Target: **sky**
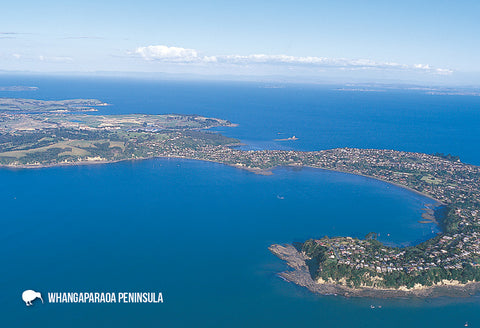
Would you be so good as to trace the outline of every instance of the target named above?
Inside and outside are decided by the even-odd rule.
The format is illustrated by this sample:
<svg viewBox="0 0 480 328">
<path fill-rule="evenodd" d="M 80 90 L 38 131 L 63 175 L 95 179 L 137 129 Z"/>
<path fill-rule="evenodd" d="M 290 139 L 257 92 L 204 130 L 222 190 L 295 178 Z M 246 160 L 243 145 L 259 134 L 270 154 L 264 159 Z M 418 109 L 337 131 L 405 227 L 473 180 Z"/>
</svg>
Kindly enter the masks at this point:
<svg viewBox="0 0 480 328">
<path fill-rule="evenodd" d="M 405 0 L 323 1 L 298 0 L 294 1 L 209 1 L 178 0 L 174 1 L 89 1 L 17 1 L 2 2 L 2 17 L 0 23 L 0 71 L 64 72 L 138 72 L 218 76 L 277 76 L 292 79 L 363 81 L 421 81 L 480 85 L 480 1 Z"/>
</svg>

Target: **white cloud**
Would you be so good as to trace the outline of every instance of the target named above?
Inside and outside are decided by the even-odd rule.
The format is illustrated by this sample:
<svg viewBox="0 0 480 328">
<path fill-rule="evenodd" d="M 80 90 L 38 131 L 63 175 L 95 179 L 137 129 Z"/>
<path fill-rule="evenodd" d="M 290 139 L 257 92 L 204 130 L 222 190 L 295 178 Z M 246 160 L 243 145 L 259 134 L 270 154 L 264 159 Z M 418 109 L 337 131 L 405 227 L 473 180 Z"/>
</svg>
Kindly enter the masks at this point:
<svg viewBox="0 0 480 328">
<path fill-rule="evenodd" d="M 26 54 L 16 53 L 12 53 L 7 56 L 12 56 L 9 58 L 15 58 L 13 59 L 19 60 L 23 62 L 34 62 L 55 63 L 71 63 L 75 61 L 72 57 L 64 56 L 54 56 L 38 55 Z"/>
<path fill-rule="evenodd" d="M 431 69 L 430 65 L 426 64 L 415 64 L 414 67 L 418 69 L 424 69 L 428 70 Z"/>
<path fill-rule="evenodd" d="M 242 55 L 229 55 L 207 56 L 201 55 L 197 50 L 178 47 L 170 47 L 163 45 L 150 45 L 152 46 L 140 47 L 129 53 L 150 61 L 172 62 L 179 63 L 199 63 L 210 64 L 214 63 L 236 65 L 285 65 L 291 67 L 299 66 L 333 68 L 344 70 L 401 70 L 420 71 L 445 75 L 453 73 L 452 69 L 434 68 L 427 64 L 418 64 L 410 65 L 391 62 L 378 62 L 368 59 L 326 58 L 328 57 L 277 55 L 260 54 Z"/>
<path fill-rule="evenodd" d="M 146 60 L 154 60 L 172 62 L 197 62 L 202 60 L 198 55 L 197 51 L 193 49 L 189 49 L 177 47 L 170 47 L 162 45 L 154 45 L 156 46 L 139 47 L 133 52 Z"/>
<path fill-rule="evenodd" d="M 329 60 L 328 58 L 318 57 L 297 57 L 285 55 L 277 55 L 255 54 L 250 55 L 229 55 L 220 57 L 219 60 L 223 62 L 236 63 L 240 64 L 243 63 L 247 64 L 254 63 L 275 64 L 273 63 L 294 64 L 313 64 L 317 65 L 322 64 L 326 64 Z"/>
</svg>

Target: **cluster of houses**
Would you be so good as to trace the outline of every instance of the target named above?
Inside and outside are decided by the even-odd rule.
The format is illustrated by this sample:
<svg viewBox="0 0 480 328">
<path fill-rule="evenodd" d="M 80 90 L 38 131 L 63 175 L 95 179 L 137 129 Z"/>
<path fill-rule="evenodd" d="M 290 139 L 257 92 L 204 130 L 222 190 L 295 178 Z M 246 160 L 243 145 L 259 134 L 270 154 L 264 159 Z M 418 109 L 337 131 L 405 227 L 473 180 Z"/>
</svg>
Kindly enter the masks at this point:
<svg viewBox="0 0 480 328">
<path fill-rule="evenodd" d="M 385 246 L 381 247 L 373 246 L 369 241 L 365 240 L 354 239 L 349 237 L 322 238 L 314 241 L 317 245 L 325 247 L 327 250 L 326 255 L 328 259 L 336 261 L 336 263 L 350 266 L 354 269 L 367 269 L 380 273 L 387 273 L 398 271 L 409 273 L 416 271 L 428 270 L 436 267 L 446 269 L 462 269 L 464 263 L 468 263 L 474 266 L 480 266 L 475 259 L 480 256 L 480 234 L 476 233 L 469 235 L 459 233 L 451 236 L 444 236 L 436 243 L 432 243 L 424 250 L 423 255 L 407 259 L 405 249 Z"/>
</svg>

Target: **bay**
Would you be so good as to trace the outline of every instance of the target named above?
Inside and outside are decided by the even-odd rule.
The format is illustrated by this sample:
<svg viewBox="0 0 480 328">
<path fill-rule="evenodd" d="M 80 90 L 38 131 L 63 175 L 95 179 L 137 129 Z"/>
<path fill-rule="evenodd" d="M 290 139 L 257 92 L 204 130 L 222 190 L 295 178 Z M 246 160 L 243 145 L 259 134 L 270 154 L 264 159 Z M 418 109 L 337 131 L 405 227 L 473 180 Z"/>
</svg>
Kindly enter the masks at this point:
<svg viewBox="0 0 480 328">
<path fill-rule="evenodd" d="M 412 244 L 429 238 L 439 231 L 435 226 L 418 223 L 424 206 L 430 199 L 384 182 L 358 176 L 307 168 L 299 170 L 277 168 L 272 176 L 262 176 L 218 164 L 187 160 L 154 159 L 101 165 L 50 168 L 35 170 L 0 170 L 1 232 L 0 307 L 6 327 L 82 327 L 86 326 L 145 327 L 251 327 L 313 325 L 343 327 L 403 327 L 407 326 L 442 327 L 461 326 L 468 320 L 472 326 L 480 323 L 478 312 L 479 298 L 420 300 L 373 300 L 314 295 L 277 277 L 276 273 L 287 269 L 284 263 L 268 252 L 270 243 L 288 243 L 326 235 L 349 235 L 360 237 L 371 231 L 379 232 L 382 241 L 399 245 Z M 477 150 L 478 97 L 426 96 L 417 92 L 365 93 L 347 93 L 317 86 L 287 86 L 281 89 L 264 88 L 262 84 L 130 80 L 47 77 L 0 77 L 1 85 L 39 85 L 39 91 L 19 92 L 2 92 L 0 96 L 46 99 L 97 98 L 113 104 L 99 113 L 193 113 L 224 118 L 240 124 L 237 128 L 221 129 L 226 135 L 240 138 L 252 148 L 313 150 L 347 146 L 452 153 L 471 163 L 480 163 Z M 42 291 L 159 291 L 164 293 L 164 304 L 40 304 L 26 308 L 20 297 L 22 290 L 31 288 Z M 295 135 L 301 139 L 293 142 L 274 142 L 278 135 Z"/>
</svg>

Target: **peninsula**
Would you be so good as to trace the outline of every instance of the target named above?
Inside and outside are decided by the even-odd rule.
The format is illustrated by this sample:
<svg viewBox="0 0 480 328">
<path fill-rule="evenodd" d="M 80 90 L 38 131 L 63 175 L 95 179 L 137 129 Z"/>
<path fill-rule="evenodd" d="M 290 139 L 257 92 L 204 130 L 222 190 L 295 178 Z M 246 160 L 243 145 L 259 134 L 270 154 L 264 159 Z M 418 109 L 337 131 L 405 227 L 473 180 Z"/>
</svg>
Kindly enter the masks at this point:
<svg viewBox="0 0 480 328">
<path fill-rule="evenodd" d="M 207 130 L 218 126 L 234 126 L 229 121 L 193 115 L 166 114 L 162 115 L 89 115 L 64 108 L 67 101 L 58 107 L 30 105 L 18 111 L 0 107 L 0 166 L 14 168 L 33 168 L 62 165 L 74 165 L 160 157 L 185 158 L 217 162 L 263 174 L 271 174 L 271 169 L 280 166 L 306 166 L 361 175 L 383 180 L 424 194 L 438 201 L 445 213 L 439 224 L 443 233 L 419 245 L 401 248 L 386 246 L 376 240 L 374 233 L 368 234 L 364 240 L 347 237 L 327 237 L 311 239 L 294 245 L 271 245 L 270 250 L 288 263 L 293 270 L 279 274 L 285 279 L 323 294 L 339 294 L 349 296 L 410 296 L 469 295 L 480 289 L 480 167 L 463 163 L 452 155 L 415 153 L 391 150 L 341 148 L 310 152 L 276 150 L 246 151 L 234 148 L 240 141 Z M 79 106 L 103 106 L 103 102 L 96 100 L 73 100 Z"/>
<path fill-rule="evenodd" d="M 77 99 L 54 101 L 37 100 L 33 99 L 9 98 L 0 98 L 0 112 L 34 113 L 57 112 L 69 112 L 98 111 L 93 107 L 103 106 L 107 106 L 108 104 L 95 99 Z"/>
</svg>

